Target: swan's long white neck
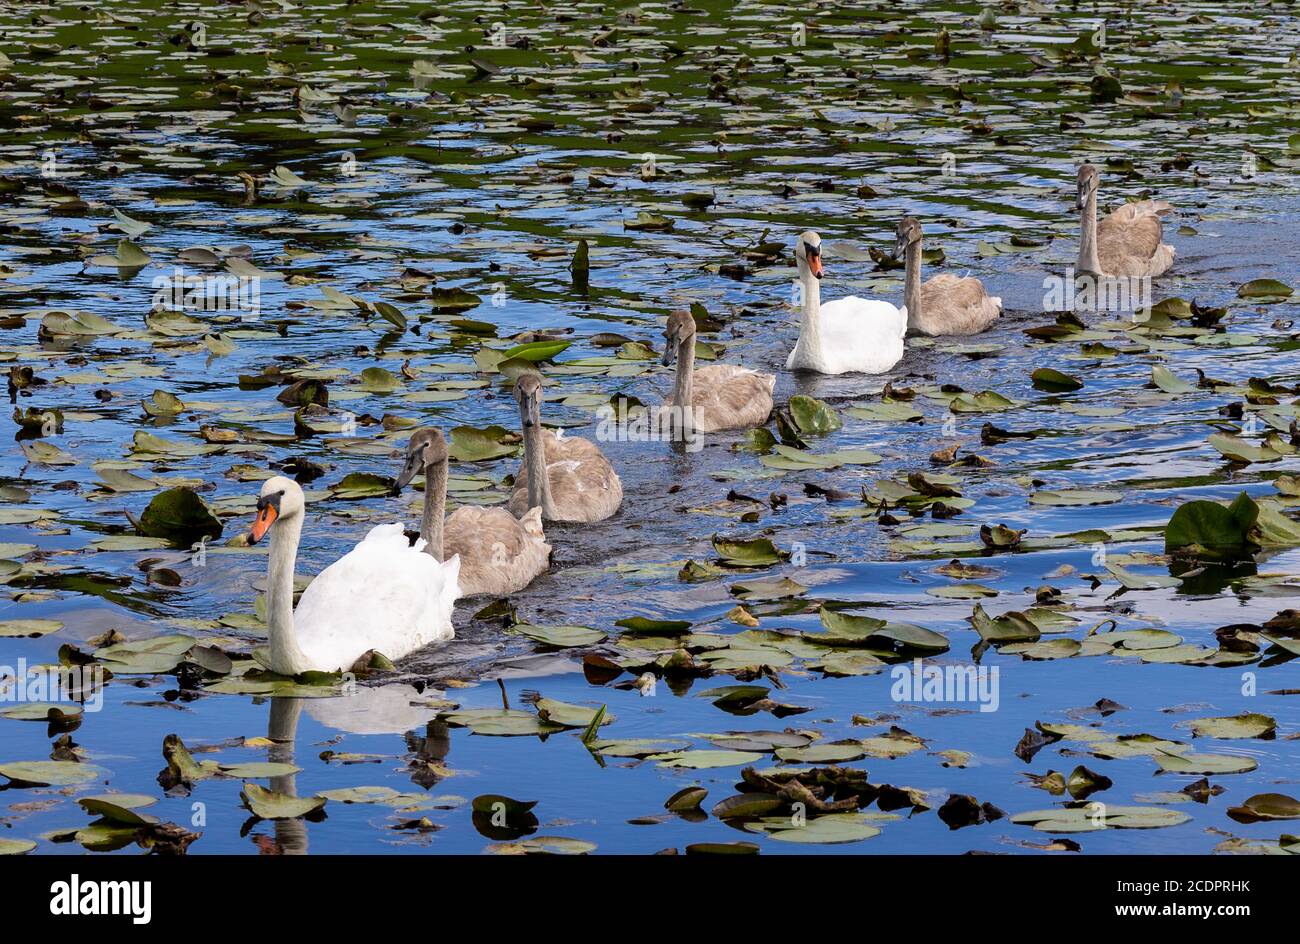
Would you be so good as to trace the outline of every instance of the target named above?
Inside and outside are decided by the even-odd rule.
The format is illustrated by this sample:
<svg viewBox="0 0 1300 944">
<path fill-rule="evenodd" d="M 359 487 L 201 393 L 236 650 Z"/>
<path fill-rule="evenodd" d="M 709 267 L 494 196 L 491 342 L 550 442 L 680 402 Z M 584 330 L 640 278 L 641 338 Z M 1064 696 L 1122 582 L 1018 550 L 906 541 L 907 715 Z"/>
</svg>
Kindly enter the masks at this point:
<svg viewBox="0 0 1300 944">
<path fill-rule="evenodd" d="M 528 475 L 528 507 L 541 507 L 545 518 L 554 520 L 556 516 L 555 508 L 551 494 L 542 429 L 539 423 L 531 426 L 525 425 L 523 430 L 525 454 L 525 464 Z"/>
<path fill-rule="evenodd" d="M 694 432 L 693 411 L 693 382 L 695 359 L 695 338 L 693 334 L 679 342 L 677 354 L 677 365 L 673 398 L 672 402 L 676 414 L 674 421 L 680 417 L 680 434 L 683 441 L 690 438 Z"/>
<path fill-rule="evenodd" d="M 803 292 L 803 310 L 800 334 L 800 340 L 808 351 L 820 352 L 822 348 L 820 329 L 820 280 L 816 278 L 806 264 L 801 262 L 800 270 Z"/>
<path fill-rule="evenodd" d="M 908 330 L 915 328 L 921 318 L 921 276 L 922 254 L 921 240 L 918 238 L 907 245 L 905 252 L 905 273 L 904 304 L 907 310 Z"/>
<path fill-rule="evenodd" d="M 444 561 L 444 539 L 443 534 L 445 502 L 448 474 L 448 464 L 446 458 L 432 465 L 426 465 L 426 476 L 422 518 L 420 530 L 421 538 L 426 542 L 423 551 L 439 562 Z"/>
<path fill-rule="evenodd" d="M 296 511 L 278 519 L 271 528 L 268 569 L 267 604 L 269 627 L 269 643 L 272 670 L 278 674 L 292 676 L 311 669 L 311 665 L 297 644 L 293 612 L 294 580 L 296 557 L 303 524 L 302 511 Z"/>
<path fill-rule="evenodd" d="M 1098 255 L 1097 238 L 1097 191 L 1092 188 L 1087 198 L 1081 216 L 1081 231 L 1079 251 L 1076 269 L 1077 273 L 1086 274 L 1101 274 L 1101 267 Z"/>
</svg>

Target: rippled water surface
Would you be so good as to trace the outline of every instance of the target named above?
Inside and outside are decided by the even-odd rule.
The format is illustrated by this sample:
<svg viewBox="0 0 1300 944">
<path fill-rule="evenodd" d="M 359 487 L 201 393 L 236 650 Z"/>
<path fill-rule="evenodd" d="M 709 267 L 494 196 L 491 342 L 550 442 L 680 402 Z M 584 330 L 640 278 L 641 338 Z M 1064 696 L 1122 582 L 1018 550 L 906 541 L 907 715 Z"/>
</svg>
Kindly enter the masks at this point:
<svg viewBox="0 0 1300 944">
<path fill-rule="evenodd" d="M 117 675 L 77 727 L 0 716 L 0 764 L 75 758 L 99 769 L 91 782 L 43 787 L 14 782 L 0 794 L 0 840 L 48 853 L 138 847 L 130 830 L 98 826 L 76 799 L 116 791 L 156 798 L 143 812 L 201 834 L 189 852 L 521 851 L 520 840 L 563 836 L 562 851 L 650 852 L 702 843 L 754 842 L 762 852 L 1276 852 L 1291 823 L 1228 816 L 1256 793 L 1295 794 L 1299 623 L 1275 615 L 1295 605 L 1300 526 L 1280 524 L 1256 553 L 1209 565 L 1166 558 L 1163 528 L 1180 504 L 1247 493 L 1287 520 L 1297 506 L 1295 297 L 1252 295 L 1246 282 L 1298 280 L 1296 19 L 1285 4 L 1079 4 L 844 3 L 416 4 L 365 1 L 346 5 L 26 4 L 0 10 L 0 333 L 17 409 L 37 415 L 0 459 L 0 670 L 92 655 L 106 637 L 187 636 L 234 658 L 235 678 L 143 661 Z M 335 487 L 352 473 L 394 477 L 413 426 L 518 428 L 509 377 L 491 353 L 546 336 L 572 342 L 547 363 L 544 420 L 592 438 L 597 407 L 619 394 L 653 404 L 671 391 L 659 359 L 666 313 L 693 304 L 716 357 L 776 373 L 778 406 L 799 394 L 827 402 L 843 427 L 802 439 L 809 453 L 869 449 L 880 461 L 804 472 L 773 468 L 742 433 L 710 435 L 698 453 L 659 443 L 602 442 L 626 489 L 622 511 L 597 525 L 548 527 L 553 570 L 488 614 L 486 597 L 458 604 L 456 639 L 361 680 L 351 696 L 273 698 L 242 674 L 264 636 L 256 598 L 265 584 L 265 550 L 240 546 L 261 480 L 290 460 L 316 464 L 298 569 L 304 580 L 344 553 L 375 523 L 418 520 L 420 492 L 347 498 Z M 880 265 L 901 215 L 918 215 L 943 271 L 978 275 L 1007 308 L 997 328 L 979 337 L 914 342 L 889 375 L 793 376 L 783 366 L 798 333 L 792 243 L 810 227 L 827 241 L 823 299 L 852 293 L 901 303 L 901 271 Z M 878 836 L 818 846 L 774 840 L 753 819 L 704 815 L 735 792 L 742 773 L 812 766 L 768 743 L 719 767 L 675 767 L 672 748 L 713 749 L 706 735 L 787 731 L 820 745 L 851 740 L 841 765 L 894 788 L 861 812 Z M 1077 253 L 1074 171 L 1083 159 L 1102 165 L 1102 205 L 1155 195 L 1177 208 L 1164 224 L 1178 261 L 1153 287 L 1156 313 L 1084 312 L 1061 328 L 1046 291 Z M 868 648 L 894 662 L 996 669 L 996 704 L 899 700 L 890 671 L 853 675 L 852 648 L 821 646 L 822 607 L 937 631 L 947 651 Z M 584 744 L 580 726 L 543 736 L 487 736 L 437 718 L 448 706 L 533 710 L 536 694 L 613 715 L 598 737 L 676 741 L 646 760 Z M 194 488 L 224 528 L 197 562 L 187 542 L 138 538 L 133 524 L 159 492 Z M 175 276 L 228 272 L 256 278 L 258 311 L 150 312 L 158 286 Z M 391 788 L 383 803 L 330 801 L 310 819 L 254 819 L 239 797 L 245 781 L 301 797 L 362 786 Z M 156 779 L 169 733 L 203 761 L 291 763 L 301 770 L 254 768 L 164 791 Z M 1010 817 L 1083 801 L 1140 808 L 1135 828 L 1038 829 Z M 453 461 L 451 502 L 503 503 L 518 461 Z M 993 615 L 1039 607 L 1047 648 L 976 645 L 975 607 Z M 746 570 L 720 562 L 713 538 L 770 539 L 784 561 Z M 1103 637 L 1146 627 L 1198 648 L 1169 663 Z M 1193 737 L 1192 721 L 1252 713 L 1276 721 L 1263 737 Z M 608 634 L 599 644 L 554 650 L 508 628 L 585 625 Z M 502 828 L 471 815 L 472 798 L 495 794 L 535 802 L 531 815 Z M 304 378 L 326 381 L 330 407 L 298 416 L 276 395 Z M 1049 791 L 1031 778 L 1084 768 L 1112 782 L 1096 791 Z M 690 622 L 691 637 L 637 636 L 614 623 L 635 616 Z M 956 492 L 957 516 L 935 519 L 908 473 Z M 678 645 L 720 666 L 709 678 L 662 672 Z M 741 683 L 771 690 L 728 712 L 702 693 Z M 955 393 L 995 391 L 1013 402 L 996 412 L 953 409 Z M 668 797 L 695 784 L 708 789 L 699 814 L 667 812 Z M 1236 463 L 1209 439 L 1217 432 L 1267 450 Z M 986 548 L 981 525 L 1026 531 L 1015 548 Z M 962 825 L 950 796 L 971 796 L 993 819 Z M 1066 393 L 1030 381 L 1044 367 L 1084 382 Z M 585 239 L 590 286 L 577 284 L 570 264 Z M 591 655 L 627 669 L 614 679 L 582 668 Z M 1099 492 L 1098 504 L 1058 504 L 1060 490 Z M 1016 746 L 1041 724 L 1051 735 L 1036 751 Z M 869 418 L 891 384 L 895 418 Z M 660 678 L 649 697 L 630 684 L 647 670 Z M 18 619 L 62 624 L 36 637 Z M 447 309 L 456 288 L 477 300 Z"/>
</svg>

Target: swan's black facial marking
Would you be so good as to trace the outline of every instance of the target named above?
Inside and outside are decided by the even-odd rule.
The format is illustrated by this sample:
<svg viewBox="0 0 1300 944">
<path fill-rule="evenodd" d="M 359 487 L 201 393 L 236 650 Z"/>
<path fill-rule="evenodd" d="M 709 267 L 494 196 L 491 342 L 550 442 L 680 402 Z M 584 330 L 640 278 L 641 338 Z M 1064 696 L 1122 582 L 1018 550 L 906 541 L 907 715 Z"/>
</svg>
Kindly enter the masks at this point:
<svg viewBox="0 0 1300 944">
<path fill-rule="evenodd" d="M 394 496 L 400 494 L 401 490 L 409 484 L 415 476 L 424 472 L 426 466 L 425 457 L 425 450 L 422 448 L 408 449 L 406 461 L 401 471 L 395 480 L 392 492 Z"/>
<path fill-rule="evenodd" d="M 540 424 L 540 404 L 539 399 L 533 391 L 520 390 L 519 398 L 522 425 L 527 429 Z"/>
<path fill-rule="evenodd" d="M 258 497 L 256 504 L 256 508 L 259 512 L 263 511 L 268 507 L 273 508 L 277 514 L 279 514 L 281 501 L 285 493 L 284 489 L 270 494 Z"/>
<path fill-rule="evenodd" d="M 257 513 L 249 535 L 249 544 L 255 544 L 264 536 L 280 515 L 281 500 L 285 494 L 283 490 L 258 497 L 256 504 Z"/>
<path fill-rule="evenodd" d="M 921 239 L 921 230 L 919 222 L 910 217 L 905 217 L 897 226 L 895 247 L 892 254 L 895 259 L 902 257 L 911 245 Z"/>
<path fill-rule="evenodd" d="M 667 333 L 666 339 L 665 349 L 661 359 L 662 366 L 666 367 L 671 365 L 674 359 L 679 342 L 676 333 Z"/>
<path fill-rule="evenodd" d="M 540 424 L 540 404 L 542 397 L 542 384 L 535 374 L 523 374 L 516 383 L 515 390 L 515 397 L 520 407 L 521 421 L 526 430 Z"/>
<path fill-rule="evenodd" d="M 802 244 L 806 261 L 812 275 L 819 280 L 822 278 L 824 270 L 821 256 L 820 245 L 814 245 L 804 240 Z"/>
</svg>

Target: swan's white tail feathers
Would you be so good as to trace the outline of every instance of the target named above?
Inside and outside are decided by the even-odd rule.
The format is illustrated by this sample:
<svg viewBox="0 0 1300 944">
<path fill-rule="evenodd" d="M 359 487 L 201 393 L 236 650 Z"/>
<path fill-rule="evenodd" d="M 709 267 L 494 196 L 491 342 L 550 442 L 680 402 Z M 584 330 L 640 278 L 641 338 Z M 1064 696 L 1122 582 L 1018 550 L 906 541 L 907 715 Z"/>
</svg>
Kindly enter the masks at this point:
<svg viewBox="0 0 1300 944">
<path fill-rule="evenodd" d="M 395 538 L 401 538 L 405 543 L 405 522 L 397 522 L 373 526 L 362 541 L 381 540 L 391 540 Z"/>
<path fill-rule="evenodd" d="M 461 595 L 461 590 L 459 582 L 459 577 L 461 562 L 459 554 L 455 554 L 442 565 L 444 580 L 442 600 L 446 611 L 446 616 L 449 620 L 455 602 Z"/>
</svg>

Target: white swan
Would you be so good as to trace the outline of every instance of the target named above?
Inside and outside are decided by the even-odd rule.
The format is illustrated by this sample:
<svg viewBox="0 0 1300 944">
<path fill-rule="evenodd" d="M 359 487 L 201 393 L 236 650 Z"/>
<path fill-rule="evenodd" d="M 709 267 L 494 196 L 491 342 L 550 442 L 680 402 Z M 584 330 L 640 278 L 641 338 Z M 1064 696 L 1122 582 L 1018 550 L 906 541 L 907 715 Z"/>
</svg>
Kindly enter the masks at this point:
<svg viewBox="0 0 1300 944">
<path fill-rule="evenodd" d="M 305 510 L 304 494 L 297 483 L 279 475 L 263 483 L 248 543 L 255 543 L 271 531 L 267 589 L 270 666 L 275 673 L 290 676 L 309 671 L 347 671 L 364 655 L 373 650 L 395 660 L 423 646 L 453 637 L 452 610 L 459 593 L 459 558 L 443 563 L 423 552 L 423 541 L 410 546 L 401 523 L 375 526 L 355 548 L 321 572 L 302 593 L 296 611 L 293 606 L 294 570 Z"/>
<path fill-rule="evenodd" d="M 444 519 L 449 453 L 443 433 L 436 428 L 428 427 L 415 431 L 408 444 L 406 462 L 396 481 L 394 492 L 400 492 L 418 473 L 426 475 L 420 536 L 424 542 L 424 552 L 441 561 L 449 552 L 460 558 L 459 584 L 463 596 L 493 595 L 503 596 L 520 591 L 548 569 L 552 548 L 545 540 L 541 507 L 532 507 L 519 520 L 504 508 L 462 506 Z"/>
<path fill-rule="evenodd" d="M 787 360 L 787 369 L 813 371 L 823 374 L 854 372 L 874 374 L 888 371 L 900 361 L 904 352 L 903 339 L 907 329 L 907 312 L 886 302 L 849 296 L 821 305 L 819 286 L 823 271 L 821 256 L 821 239 L 817 233 L 809 231 L 800 235 L 796 249 L 796 257 L 803 297 L 803 311 L 799 339 Z"/>
</svg>

